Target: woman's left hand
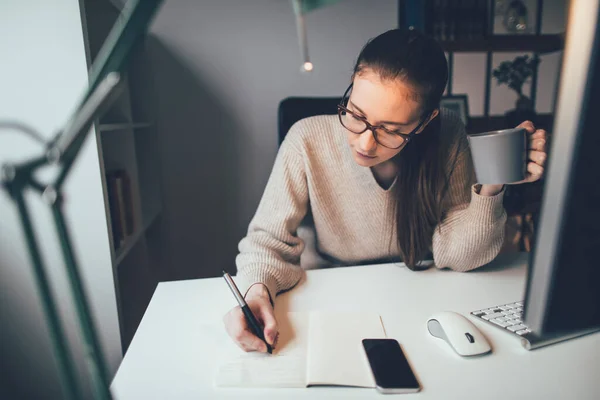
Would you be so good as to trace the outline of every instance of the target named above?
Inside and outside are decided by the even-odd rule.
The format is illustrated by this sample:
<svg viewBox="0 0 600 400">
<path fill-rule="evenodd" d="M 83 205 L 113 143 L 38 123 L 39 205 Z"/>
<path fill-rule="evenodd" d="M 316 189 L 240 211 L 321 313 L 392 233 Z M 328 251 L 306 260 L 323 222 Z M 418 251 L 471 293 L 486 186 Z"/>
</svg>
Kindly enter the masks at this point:
<svg viewBox="0 0 600 400">
<path fill-rule="evenodd" d="M 516 127 L 524 128 L 527 130 L 528 140 L 528 146 L 527 175 L 525 179 L 514 184 L 530 183 L 539 180 L 543 175 L 545 162 L 547 158 L 546 145 L 547 134 L 545 130 L 541 129 L 536 129 L 534 125 L 531 121 L 525 121 Z"/>
<path fill-rule="evenodd" d="M 534 125 L 531 121 L 525 121 L 517 127 L 526 128 L 528 139 L 528 146 L 527 150 L 528 154 L 527 167 L 527 175 L 525 179 L 521 181 L 513 183 L 513 185 L 534 182 L 540 179 L 544 173 L 544 167 L 547 156 L 546 149 L 546 143 L 547 135 L 545 130 L 541 129 L 536 129 Z M 483 184 L 480 189 L 480 194 L 486 196 L 494 196 L 500 193 L 505 185 Z"/>
</svg>

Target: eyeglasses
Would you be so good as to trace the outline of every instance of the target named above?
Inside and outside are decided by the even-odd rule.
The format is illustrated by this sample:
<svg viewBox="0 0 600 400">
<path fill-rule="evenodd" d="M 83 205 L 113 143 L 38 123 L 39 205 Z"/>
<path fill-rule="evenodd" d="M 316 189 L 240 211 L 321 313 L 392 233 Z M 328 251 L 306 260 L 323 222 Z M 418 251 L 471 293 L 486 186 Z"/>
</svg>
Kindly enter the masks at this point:
<svg viewBox="0 0 600 400">
<path fill-rule="evenodd" d="M 377 126 L 372 125 L 367 121 L 365 117 L 359 115 L 349 110 L 346 106 L 348 99 L 348 95 L 353 85 L 351 84 L 346 90 L 338 107 L 338 114 L 340 122 L 346 129 L 355 134 L 361 134 L 368 130 L 372 131 L 375 141 L 382 146 L 391 149 L 397 149 L 408 143 L 416 133 L 424 124 L 427 119 L 426 117 L 421 120 L 417 127 L 407 134 L 388 129 L 381 125 Z"/>
</svg>

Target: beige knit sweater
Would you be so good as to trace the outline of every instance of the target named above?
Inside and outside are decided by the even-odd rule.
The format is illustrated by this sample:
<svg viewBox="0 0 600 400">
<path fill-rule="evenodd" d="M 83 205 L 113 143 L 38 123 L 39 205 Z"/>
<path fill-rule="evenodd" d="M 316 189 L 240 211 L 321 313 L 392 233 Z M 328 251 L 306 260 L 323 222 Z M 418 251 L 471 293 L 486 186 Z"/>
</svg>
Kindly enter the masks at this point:
<svg viewBox="0 0 600 400">
<path fill-rule="evenodd" d="M 336 116 L 318 116 L 299 121 L 290 130 L 280 148 L 270 177 L 256 213 L 249 226 L 247 235 L 239 244 L 239 254 L 236 259 L 240 289 L 244 294 L 250 286 L 257 282 L 265 284 L 272 298 L 278 293 L 296 285 L 304 273 L 300 265 L 300 257 L 305 244 L 297 235 L 297 228 L 310 209 L 314 223 L 318 251 L 337 265 L 354 265 L 400 257 L 396 239 L 396 224 L 394 214 L 394 200 L 391 189 L 384 190 L 376 181 L 370 169 L 356 164 L 346 140 L 346 133 Z M 503 193 L 490 197 L 481 196 L 475 192 L 475 180 L 468 145 L 460 155 L 451 178 L 444 221 L 436 228 L 432 241 L 433 260 L 438 268 L 448 267 L 458 271 L 467 271 L 488 263 L 496 257 L 502 245 L 506 215 L 502 203 Z M 442 110 L 440 115 L 442 134 L 456 137 L 455 145 L 466 140 L 464 126 L 455 114 Z"/>
</svg>

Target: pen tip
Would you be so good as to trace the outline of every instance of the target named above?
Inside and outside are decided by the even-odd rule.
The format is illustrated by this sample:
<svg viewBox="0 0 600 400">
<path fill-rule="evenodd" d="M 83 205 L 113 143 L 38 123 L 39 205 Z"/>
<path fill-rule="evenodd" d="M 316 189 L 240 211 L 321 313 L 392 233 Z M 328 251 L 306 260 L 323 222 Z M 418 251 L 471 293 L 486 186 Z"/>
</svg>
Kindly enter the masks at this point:
<svg viewBox="0 0 600 400">
<path fill-rule="evenodd" d="M 222 270 L 223 275 L 226 275 L 228 273 L 224 270 Z"/>
</svg>

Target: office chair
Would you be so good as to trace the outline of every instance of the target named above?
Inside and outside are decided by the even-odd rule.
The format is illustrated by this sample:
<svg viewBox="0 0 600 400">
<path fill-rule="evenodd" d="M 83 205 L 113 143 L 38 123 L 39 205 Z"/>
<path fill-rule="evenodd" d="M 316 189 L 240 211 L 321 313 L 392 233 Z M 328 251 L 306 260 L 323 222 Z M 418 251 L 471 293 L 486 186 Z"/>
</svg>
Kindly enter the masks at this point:
<svg viewBox="0 0 600 400">
<path fill-rule="evenodd" d="M 280 102 L 278 109 L 278 144 L 281 144 L 292 125 L 299 120 L 312 116 L 321 115 L 333 115 L 337 114 L 337 106 L 342 98 L 338 97 L 288 97 Z"/>
<path fill-rule="evenodd" d="M 281 145 L 291 126 L 298 121 L 305 118 L 318 115 L 333 115 L 337 114 L 337 106 L 342 98 L 338 97 L 288 97 L 281 101 L 278 108 L 278 145 Z M 305 248 L 301 256 L 301 265 L 304 270 L 314 269 L 332 265 L 322 258 L 317 250 L 316 243 L 317 239 L 311 212 L 310 208 L 307 214 L 298 228 L 297 235 L 305 242 Z"/>
</svg>

